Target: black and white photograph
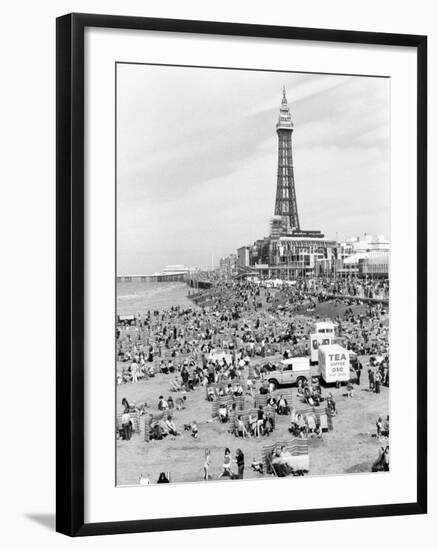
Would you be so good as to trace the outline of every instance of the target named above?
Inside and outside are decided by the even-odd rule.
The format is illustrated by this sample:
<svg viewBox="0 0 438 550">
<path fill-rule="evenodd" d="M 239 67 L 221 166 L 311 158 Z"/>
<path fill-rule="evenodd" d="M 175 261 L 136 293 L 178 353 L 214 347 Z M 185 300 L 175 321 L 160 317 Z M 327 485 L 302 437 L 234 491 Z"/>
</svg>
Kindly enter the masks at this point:
<svg viewBox="0 0 438 550">
<path fill-rule="evenodd" d="M 423 0 L 401 6 L 396 0 L 370 1 L 362 9 L 349 0 L 279 0 L 275 2 L 176 0 L 153 2 L 78 0 L 38 3 L 27 0 L 6 4 L 2 32 L 4 85 L 0 88 L 4 141 L 2 164 L 2 383 L 5 415 L 2 460 L 2 544 L 4 548 L 82 549 L 213 550 L 291 548 L 411 550 L 437 533 L 438 438 L 427 436 L 438 420 L 434 398 L 438 369 L 432 367 L 437 326 L 433 306 L 438 300 L 436 249 L 438 186 L 426 184 L 438 177 L 436 118 L 438 35 L 433 3 Z"/>
<path fill-rule="evenodd" d="M 390 251 L 390 78 L 370 75 L 332 74 L 117 62 L 115 66 L 116 247 L 115 400 L 116 486 L 218 482 L 316 476 L 386 475 L 390 470 Z"/>
</svg>

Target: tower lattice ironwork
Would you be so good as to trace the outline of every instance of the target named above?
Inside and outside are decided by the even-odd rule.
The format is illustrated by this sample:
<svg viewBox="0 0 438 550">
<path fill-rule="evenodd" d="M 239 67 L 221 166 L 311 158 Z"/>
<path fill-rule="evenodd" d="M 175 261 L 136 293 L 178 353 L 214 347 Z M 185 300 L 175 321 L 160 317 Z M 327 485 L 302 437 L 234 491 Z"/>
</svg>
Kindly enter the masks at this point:
<svg viewBox="0 0 438 550">
<path fill-rule="evenodd" d="M 283 230 L 287 232 L 296 231 L 300 231 L 300 228 L 295 189 L 292 150 L 292 141 L 293 123 L 287 101 L 285 87 L 283 87 L 283 95 L 281 103 L 279 117 L 276 129 L 278 136 L 278 160 L 277 183 L 275 207 L 275 216 L 281 216 Z"/>
</svg>

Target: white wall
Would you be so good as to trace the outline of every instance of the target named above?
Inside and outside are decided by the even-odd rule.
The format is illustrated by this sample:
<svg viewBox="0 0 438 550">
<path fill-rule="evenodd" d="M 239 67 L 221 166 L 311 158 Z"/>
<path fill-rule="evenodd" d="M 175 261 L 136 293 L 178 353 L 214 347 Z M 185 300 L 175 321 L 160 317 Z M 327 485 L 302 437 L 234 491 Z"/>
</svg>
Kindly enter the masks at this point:
<svg viewBox="0 0 438 550">
<path fill-rule="evenodd" d="M 54 306 L 55 284 L 54 272 L 55 140 L 55 17 L 71 11 L 260 23 L 423 34 L 429 34 L 430 120 L 437 122 L 438 74 L 437 70 L 438 34 L 433 1 L 419 0 L 415 2 L 399 0 L 356 2 L 349 0 L 292 0 L 272 2 L 170 0 L 158 2 L 76 0 L 59 0 L 49 3 L 24 1 L 4 2 L 2 10 L 1 48 L 2 64 L 1 94 L 2 178 L 1 213 L 0 217 L 2 244 L 1 295 L 2 403 L 3 421 L 0 494 L 3 506 L 0 536 L 5 548 L 66 548 L 79 543 L 84 547 L 113 548 L 127 543 L 132 548 L 158 547 L 229 548 L 247 545 L 253 548 L 293 547 L 350 548 L 410 548 L 434 539 L 438 517 L 436 492 L 431 497 L 429 517 L 407 517 L 217 530 L 213 532 L 186 532 L 70 540 L 54 533 L 54 391 Z M 436 437 L 432 437 L 434 426 L 431 422 L 431 464 L 438 458 Z M 436 126 L 430 125 L 430 150 L 435 150 L 438 142 Z M 430 182 L 437 180 L 436 155 L 430 157 Z M 436 386 L 438 378 L 435 369 L 430 373 L 431 387 Z M 430 185 L 430 199 L 436 200 L 436 185 Z M 431 468 L 431 485 L 436 487 L 437 473 Z M 435 256 L 431 261 L 431 273 L 437 273 Z M 436 298 L 436 292 L 431 288 L 431 299 Z"/>
</svg>

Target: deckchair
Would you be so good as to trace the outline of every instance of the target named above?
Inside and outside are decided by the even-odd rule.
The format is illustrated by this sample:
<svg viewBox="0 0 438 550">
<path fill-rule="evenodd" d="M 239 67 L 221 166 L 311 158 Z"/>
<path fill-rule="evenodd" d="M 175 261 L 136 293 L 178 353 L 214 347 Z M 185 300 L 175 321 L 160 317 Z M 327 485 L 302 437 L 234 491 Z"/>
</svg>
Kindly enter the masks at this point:
<svg viewBox="0 0 438 550">
<path fill-rule="evenodd" d="M 300 415 L 306 418 L 306 416 L 310 414 L 314 415 L 317 422 L 319 422 L 323 431 L 331 431 L 333 428 L 333 424 L 331 415 L 329 413 L 328 408 L 324 408 L 318 407 L 319 408 L 309 407 L 304 408 L 296 410 L 296 415 Z"/>
<path fill-rule="evenodd" d="M 171 384 L 170 391 L 177 392 L 181 391 L 182 387 L 176 380 L 174 380 L 169 383 Z"/>
<path fill-rule="evenodd" d="M 292 455 L 292 461 L 294 470 L 299 471 L 309 471 L 309 464 L 308 441 L 304 439 L 293 439 L 291 440 L 281 441 L 268 445 L 264 445 L 262 448 L 262 460 L 266 468 L 267 473 L 272 474 L 274 470 L 271 458 L 276 449 L 284 446 L 288 452 Z"/>
</svg>

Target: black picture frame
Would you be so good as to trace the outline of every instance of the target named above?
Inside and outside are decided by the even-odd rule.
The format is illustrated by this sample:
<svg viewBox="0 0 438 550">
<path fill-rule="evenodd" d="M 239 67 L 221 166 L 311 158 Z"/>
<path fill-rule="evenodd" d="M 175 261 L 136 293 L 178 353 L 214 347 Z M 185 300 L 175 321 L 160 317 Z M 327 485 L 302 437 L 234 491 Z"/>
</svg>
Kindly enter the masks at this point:
<svg viewBox="0 0 438 550">
<path fill-rule="evenodd" d="M 426 36 L 213 22 L 73 13 L 57 18 L 56 61 L 56 88 L 57 147 L 56 152 L 57 206 L 57 309 L 56 401 L 57 427 L 56 459 L 57 463 L 56 530 L 70 536 L 76 536 L 252 525 L 427 513 L 427 507 L 427 314 L 427 200 L 426 177 L 427 155 L 427 40 Z M 417 343 L 417 402 L 418 412 L 417 455 L 417 501 L 397 504 L 256 513 L 250 513 L 98 523 L 84 523 L 84 243 L 84 31 L 85 27 L 97 27 L 253 37 L 412 47 L 417 51 L 417 208 Z"/>
</svg>

